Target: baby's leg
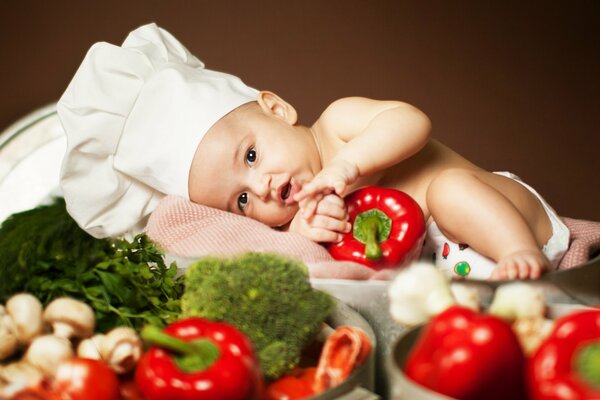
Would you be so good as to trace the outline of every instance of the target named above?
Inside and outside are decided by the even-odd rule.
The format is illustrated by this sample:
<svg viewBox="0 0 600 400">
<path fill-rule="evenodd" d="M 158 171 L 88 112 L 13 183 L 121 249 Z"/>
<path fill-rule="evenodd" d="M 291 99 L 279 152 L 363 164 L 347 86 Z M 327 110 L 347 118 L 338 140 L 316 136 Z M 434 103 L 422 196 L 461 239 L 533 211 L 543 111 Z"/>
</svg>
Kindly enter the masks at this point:
<svg viewBox="0 0 600 400">
<path fill-rule="evenodd" d="M 427 206 L 442 233 L 457 243 L 467 243 L 476 251 L 498 262 L 491 279 L 537 278 L 550 263 L 540 249 L 547 242 L 552 232 L 551 224 L 543 207 L 537 198 L 522 185 L 508 178 L 480 170 L 451 169 L 443 172 L 432 181 L 427 191 Z"/>
</svg>

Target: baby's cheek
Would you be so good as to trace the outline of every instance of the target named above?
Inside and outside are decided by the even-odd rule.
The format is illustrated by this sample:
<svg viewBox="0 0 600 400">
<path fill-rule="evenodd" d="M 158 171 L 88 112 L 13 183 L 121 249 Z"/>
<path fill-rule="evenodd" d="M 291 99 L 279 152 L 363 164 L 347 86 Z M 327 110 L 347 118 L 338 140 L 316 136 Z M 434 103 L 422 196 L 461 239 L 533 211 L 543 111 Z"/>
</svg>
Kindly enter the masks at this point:
<svg viewBox="0 0 600 400">
<path fill-rule="evenodd" d="M 290 205 L 283 207 L 270 204 L 262 204 L 254 208 L 253 212 L 248 216 L 262 223 L 272 227 L 279 227 L 288 224 L 294 217 L 298 211 L 298 207 L 297 204 Z"/>
</svg>

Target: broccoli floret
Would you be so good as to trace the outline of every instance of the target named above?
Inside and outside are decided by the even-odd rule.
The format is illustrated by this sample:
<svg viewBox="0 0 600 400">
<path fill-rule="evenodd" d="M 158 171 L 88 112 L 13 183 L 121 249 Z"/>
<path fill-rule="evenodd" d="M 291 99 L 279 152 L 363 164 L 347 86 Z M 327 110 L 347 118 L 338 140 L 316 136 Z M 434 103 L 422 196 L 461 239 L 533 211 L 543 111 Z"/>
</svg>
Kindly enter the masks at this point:
<svg viewBox="0 0 600 400">
<path fill-rule="evenodd" d="M 308 272 L 303 264 L 282 256 L 268 253 L 247 253 L 235 258 L 221 258 L 209 257 L 201 259 L 190 266 L 186 272 L 185 289 L 182 299 L 182 311 L 185 316 L 200 316 L 208 319 L 226 322 L 235 326 L 247 335 L 254 344 L 265 377 L 275 379 L 294 368 L 299 362 L 302 350 L 312 341 L 321 328 L 322 323 L 334 308 L 333 298 L 326 293 L 312 288 L 308 279 Z"/>
</svg>

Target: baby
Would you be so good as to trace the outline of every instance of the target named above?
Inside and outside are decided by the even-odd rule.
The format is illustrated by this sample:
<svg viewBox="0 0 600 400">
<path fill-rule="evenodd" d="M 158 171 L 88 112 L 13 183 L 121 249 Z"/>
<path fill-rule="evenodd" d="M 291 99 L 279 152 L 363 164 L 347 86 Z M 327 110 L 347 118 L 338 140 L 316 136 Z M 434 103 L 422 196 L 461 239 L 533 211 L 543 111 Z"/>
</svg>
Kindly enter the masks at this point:
<svg viewBox="0 0 600 400">
<path fill-rule="evenodd" d="M 83 228 L 98 236 L 121 233 L 141 224 L 164 194 L 184 195 L 194 202 L 247 216 L 272 227 L 301 234 L 317 242 L 334 242 L 351 229 L 342 197 L 365 184 L 388 187 L 408 193 L 419 204 L 429 225 L 424 255 L 452 274 L 482 279 L 536 278 L 559 262 L 568 245 L 568 230 L 556 214 L 533 189 L 511 174 L 486 172 L 431 137 L 431 124 L 424 112 L 400 101 L 380 101 L 357 97 L 340 99 L 331 104 L 311 127 L 298 125 L 296 109 L 273 92 L 250 89 L 236 77 L 208 70 L 167 32 L 150 23 L 131 33 L 121 48 L 103 43 L 92 48 L 57 107 L 68 138 L 68 146 L 60 182 L 71 213 Z"/>
</svg>

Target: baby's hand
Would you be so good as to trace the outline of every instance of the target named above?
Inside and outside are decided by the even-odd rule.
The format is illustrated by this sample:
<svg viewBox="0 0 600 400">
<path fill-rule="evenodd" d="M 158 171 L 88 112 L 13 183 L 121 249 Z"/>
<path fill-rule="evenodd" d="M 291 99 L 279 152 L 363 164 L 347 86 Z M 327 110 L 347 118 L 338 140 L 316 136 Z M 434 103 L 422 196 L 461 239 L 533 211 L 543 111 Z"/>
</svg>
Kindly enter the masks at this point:
<svg viewBox="0 0 600 400">
<path fill-rule="evenodd" d="M 289 231 L 299 233 L 308 238 L 316 242 L 335 242 L 341 240 L 341 234 L 349 232 L 352 228 L 350 223 L 347 220 L 347 210 L 343 199 L 337 195 L 333 194 L 323 196 L 318 202 L 315 213 L 308 218 L 304 217 L 301 211 L 298 212 L 290 224 Z"/>
<path fill-rule="evenodd" d="M 359 172 L 357 166 L 346 161 L 339 161 L 331 163 L 317 174 L 310 182 L 306 183 L 298 193 L 293 198 L 298 202 L 305 218 L 310 218 L 316 213 L 317 205 L 322 201 L 323 197 L 332 193 L 337 194 L 341 199 L 346 193 L 347 187 L 353 183 L 358 179 Z"/>
<path fill-rule="evenodd" d="M 550 265 L 549 261 L 543 253 L 537 250 L 524 250 L 510 254 L 500 259 L 497 265 L 494 269 L 491 276 L 490 280 L 535 279 L 540 277 L 542 273 Z"/>
</svg>

